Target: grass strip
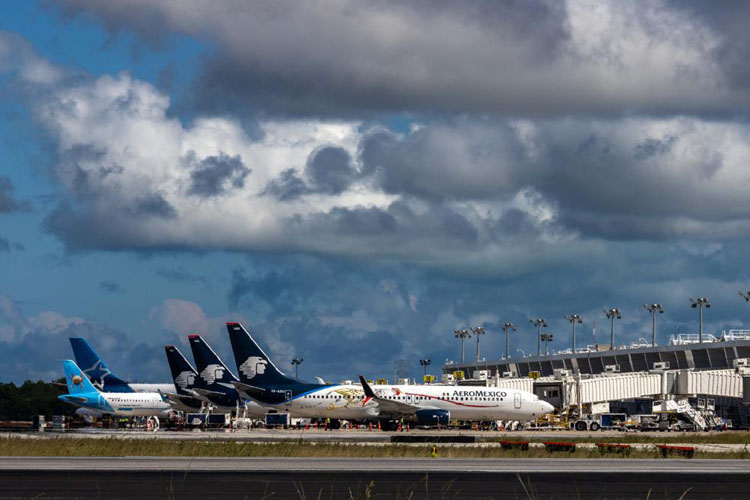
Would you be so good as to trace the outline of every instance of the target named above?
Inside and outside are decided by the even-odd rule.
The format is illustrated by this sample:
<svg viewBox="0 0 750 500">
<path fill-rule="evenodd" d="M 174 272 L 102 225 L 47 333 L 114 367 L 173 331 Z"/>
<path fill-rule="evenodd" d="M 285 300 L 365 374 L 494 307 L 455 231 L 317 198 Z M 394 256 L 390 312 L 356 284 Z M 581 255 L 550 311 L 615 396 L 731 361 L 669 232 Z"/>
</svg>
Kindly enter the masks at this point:
<svg viewBox="0 0 750 500">
<path fill-rule="evenodd" d="M 115 438 L 98 439 L 72 438 L 33 440 L 3 436 L 0 440 L 0 456 L 51 456 L 55 457 L 94 456 L 110 457 L 133 456 L 216 457 L 282 457 L 303 458 L 307 457 L 340 458 L 356 457 L 367 458 L 385 457 L 394 458 L 426 458 L 431 456 L 433 446 L 379 445 L 299 442 L 267 443 L 182 441 L 167 441 L 156 438 L 138 440 Z M 531 458 L 560 457 L 559 453 L 551 453 L 542 448 L 535 448 L 525 451 L 515 449 L 507 450 L 498 445 L 490 447 L 437 447 L 438 458 Z M 737 458 L 750 459 L 750 452 L 710 453 L 696 453 L 695 458 Z M 564 457 L 597 458 L 604 456 L 595 449 L 578 449 L 571 453 L 565 453 Z M 653 450 L 632 450 L 629 458 L 657 458 L 661 455 L 655 446 Z M 610 454 L 606 457 L 623 457 Z"/>
</svg>

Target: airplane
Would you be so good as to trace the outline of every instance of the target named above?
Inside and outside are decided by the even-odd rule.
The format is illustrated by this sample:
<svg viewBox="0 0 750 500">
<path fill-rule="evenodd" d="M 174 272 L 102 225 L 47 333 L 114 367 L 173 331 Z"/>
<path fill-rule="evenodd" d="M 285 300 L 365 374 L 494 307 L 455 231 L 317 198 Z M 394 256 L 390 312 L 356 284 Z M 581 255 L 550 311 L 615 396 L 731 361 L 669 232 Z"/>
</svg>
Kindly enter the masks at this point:
<svg viewBox="0 0 750 500">
<path fill-rule="evenodd" d="M 63 363 L 68 391 L 68 393 L 58 396 L 59 400 L 81 407 L 116 416 L 126 416 L 167 417 L 172 407 L 163 398 L 160 393 L 132 392 L 102 392 L 93 385 L 87 376 L 73 360 L 64 360 Z"/>
<path fill-rule="evenodd" d="M 267 406 L 290 412 L 302 417 L 356 420 L 367 419 L 380 419 L 382 430 L 395 430 L 401 419 L 421 425 L 446 425 L 452 420 L 469 420 L 476 421 L 509 420 L 528 421 L 553 411 L 554 407 L 531 393 L 511 388 L 479 387 L 444 385 L 380 385 L 372 387 L 360 376 L 361 385 L 308 383 L 288 376 L 281 372 L 240 323 L 230 322 L 227 326 L 240 380 L 233 383 L 240 393 Z"/>
<path fill-rule="evenodd" d="M 112 373 L 104 361 L 94 350 L 84 338 L 69 338 L 76 361 L 83 369 L 93 385 L 103 392 L 116 392 L 120 393 L 135 392 L 154 392 L 175 393 L 175 388 L 174 384 L 135 383 L 129 383 Z"/>
<path fill-rule="evenodd" d="M 204 404 L 206 400 L 193 390 L 197 381 L 199 381 L 198 373 L 177 348 L 172 345 L 166 345 L 165 351 L 176 390 L 176 393 L 162 393 L 168 398 L 174 409 L 186 412 L 191 412 L 203 409 Z"/>
<path fill-rule="evenodd" d="M 267 409 L 256 402 L 240 396 L 233 383 L 239 381 L 210 346 L 204 341 L 200 335 L 193 334 L 188 336 L 189 341 L 198 374 L 192 389 L 199 397 L 208 402 L 214 407 L 214 411 L 227 413 L 239 408 L 237 407 L 243 404 L 247 416 L 262 417 L 267 413 Z"/>
</svg>

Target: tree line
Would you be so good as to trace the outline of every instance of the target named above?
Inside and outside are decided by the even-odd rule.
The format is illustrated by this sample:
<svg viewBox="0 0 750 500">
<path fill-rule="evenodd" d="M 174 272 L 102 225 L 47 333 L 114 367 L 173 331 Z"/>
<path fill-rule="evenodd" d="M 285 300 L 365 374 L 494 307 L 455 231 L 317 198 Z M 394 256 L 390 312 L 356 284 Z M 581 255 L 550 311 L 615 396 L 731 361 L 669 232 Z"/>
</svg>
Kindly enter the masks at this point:
<svg viewBox="0 0 750 500">
<path fill-rule="evenodd" d="M 18 387 L 13 383 L 0 383 L 0 421 L 14 420 L 19 421 L 31 421 L 35 415 L 44 415 L 48 420 L 54 415 L 64 415 L 73 416 L 76 408 L 59 400 L 57 396 L 66 392 L 65 379 L 61 378 L 53 382 L 35 381 L 27 381 Z"/>
</svg>

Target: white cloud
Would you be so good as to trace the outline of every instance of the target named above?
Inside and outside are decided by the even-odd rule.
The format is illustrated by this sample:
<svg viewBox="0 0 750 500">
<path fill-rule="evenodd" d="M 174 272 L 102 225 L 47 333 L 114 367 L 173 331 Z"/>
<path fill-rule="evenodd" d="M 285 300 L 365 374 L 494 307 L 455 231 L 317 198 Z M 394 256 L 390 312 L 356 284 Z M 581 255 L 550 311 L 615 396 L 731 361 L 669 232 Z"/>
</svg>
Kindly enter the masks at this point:
<svg viewBox="0 0 750 500">
<path fill-rule="evenodd" d="M 199 305 L 193 302 L 180 299 L 171 298 L 163 301 L 162 304 L 152 309 L 149 313 L 149 318 L 158 321 L 162 328 L 178 333 L 183 339 L 185 335 L 194 333 L 203 334 L 207 331 L 207 319 L 205 313 Z"/>
</svg>

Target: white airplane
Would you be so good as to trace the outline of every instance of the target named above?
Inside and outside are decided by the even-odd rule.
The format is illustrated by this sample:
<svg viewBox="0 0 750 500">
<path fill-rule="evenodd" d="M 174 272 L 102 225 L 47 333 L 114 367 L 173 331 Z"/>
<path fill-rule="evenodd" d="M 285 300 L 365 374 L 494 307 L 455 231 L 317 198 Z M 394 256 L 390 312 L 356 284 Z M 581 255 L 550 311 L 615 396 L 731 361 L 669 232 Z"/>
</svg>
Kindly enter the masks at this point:
<svg viewBox="0 0 750 500">
<path fill-rule="evenodd" d="M 92 411 L 92 416 L 96 412 L 113 415 L 130 417 L 137 416 L 154 417 L 167 416 L 171 410 L 171 406 L 160 393 L 131 392 L 101 392 L 94 386 L 84 372 L 70 359 L 63 362 L 67 386 L 70 393 L 58 396 L 60 400 Z"/>
<path fill-rule="evenodd" d="M 422 425 L 446 425 L 452 420 L 484 421 L 499 420 L 529 421 L 553 411 L 554 407 L 531 393 L 511 388 L 478 387 L 446 385 L 380 385 L 372 387 L 360 376 L 361 385 L 349 384 L 324 384 L 304 382 L 286 375 L 279 370 L 240 323 L 226 323 L 237 366 L 240 381 L 233 383 L 240 393 L 258 401 L 262 404 L 303 417 L 357 420 L 364 419 L 384 420 L 380 428 L 391 429 L 402 419 Z"/>
</svg>

